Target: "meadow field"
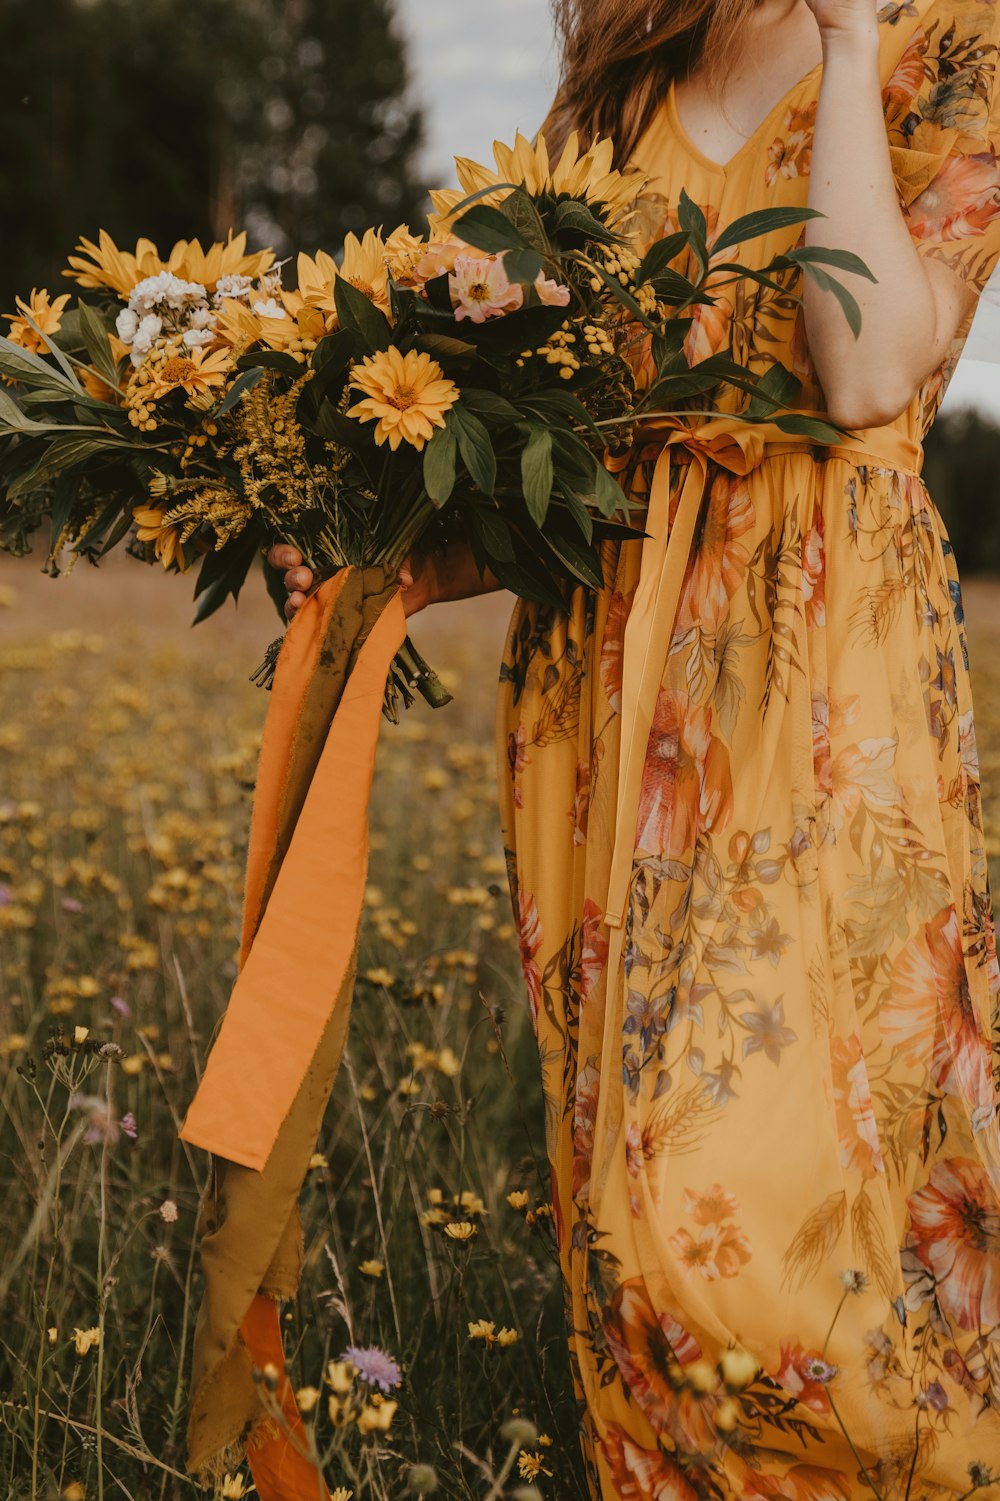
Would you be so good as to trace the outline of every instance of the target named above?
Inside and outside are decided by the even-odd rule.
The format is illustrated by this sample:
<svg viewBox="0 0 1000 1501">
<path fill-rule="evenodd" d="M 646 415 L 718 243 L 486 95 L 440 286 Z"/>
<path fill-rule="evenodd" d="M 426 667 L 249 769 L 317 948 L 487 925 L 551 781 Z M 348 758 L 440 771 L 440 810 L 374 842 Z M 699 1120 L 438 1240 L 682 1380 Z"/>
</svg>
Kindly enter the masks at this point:
<svg viewBox="0 0 1000 1501">
<path fill-rule="evenodd" d="M 182 1498 L 199 1492 L 184 1470 L 184 1422 L 191 1335 L 200 1289 L 195 1228 L 208 1160 L 176 1135 L 234 976 L 245 842 L 266 695 L 248 681 L 278 623 L 256 577 L 238 606 L 191 630 L 189 588 L 128 560 L 53 582 L 31 561 L 0 560 L 0 1311 L 0 1501 Z M 371 858 L 357 996 L 347 1051 L 303 1196 L 307 1261 L 299 1300 L 286 1310 L 287 1347 L 336 1498 L 583 1496 L 547 1190 L 537 1057 L 522 990 L 497 823 L 493 696 L 510 599 L 501 597 L 429 612 L 414 623 L 418 644 L 455 687 L 456 702 L 435 714 L 420 702 L 397 727 L 385 726 L 376 777 Z M 1000 584 L 974 580 L 965 589 L 993 870 L 1000 875 Z M 378 1348 L 396 1409 L 387 1430 L 342 1417 L 376 1405 L 371 1385 L 331 1412 L 324 1370 L 348 1345 Z M 215 1487 L 218 1497 L 249 1495 L 249 1476 L 239 1471 Z M 102 1060 L 93 1043 L 117 1043 L 120 1059 Z M 445 1224 L 470 1223 L 470 1239 L 451 1239 Z"/>
</svg>

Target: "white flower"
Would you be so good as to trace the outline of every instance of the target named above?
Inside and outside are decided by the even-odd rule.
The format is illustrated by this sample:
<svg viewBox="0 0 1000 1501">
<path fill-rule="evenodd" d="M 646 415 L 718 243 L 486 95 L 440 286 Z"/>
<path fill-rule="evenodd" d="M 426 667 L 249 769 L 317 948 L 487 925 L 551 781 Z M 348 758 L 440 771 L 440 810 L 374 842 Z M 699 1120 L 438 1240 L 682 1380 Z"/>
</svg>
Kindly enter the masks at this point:
<svg viewBox="0 0 1000 1501">
<path fill-rule="evenodd" d="M 204 302 L 207 296 L 206 288 L 198 283 L 184 281 L 166 270 L 154 276 L 143 279 L 133 288 L 129 298 L 129 307 L 142 313 L 147 313 L 164 304 L 176 311 L 189 302 Z"/>
<path fill-rule="evenodd" d="M 128 344 L 132 341 L 139 327 L 139 316 L 133 308 L 124 308 L 118 315 L 116 322 L 116 328 L 119 338 Z"/>
<path fill-rule="evenodd" d="M 203 347 L 213 342 L 214 335 L 210 329 L 188 328 L 183 335 L 183 341 L 186 347 L 190 349 L 198 347 Z"/>
<path fill-rule="evenodd" d="M 170 1199 L 166 1199 L 159 1207 L 159 1213 L 162 1219 L 167 1223 L 175 1223 L 178 1218 L 178 1211 L 176 1203 Z"/>
<path fill-rule="evenodd" d="M 195 308 L 190 316 L 189 323 L 192 328 L 200 330 L 214 327 L 217 320 L 215 315 L 206 304 Z"/>
<path fill-rule="evenodd" d="M 141 365 L 146 355 L 162 331 L 162 321 L 156 314 L 148 313 L 142 317 L 132 341 L 131 361 L 137 367 Z"/>
<path fill-rule="evenodd" d="M 252 286 L 252 279 L 248 276 L 236 274 L 225 274 L 218 279 L 214 296 L 217 303 L 227 299 L 246 299 Z"/>
<path fill-rule="evenodd" d="M 253 312 L 259 317 L 271 319 L 280 319 L 285 317 L 284 307 L 273 298 L 263 298 L 253 304 Z"/>
</svg>

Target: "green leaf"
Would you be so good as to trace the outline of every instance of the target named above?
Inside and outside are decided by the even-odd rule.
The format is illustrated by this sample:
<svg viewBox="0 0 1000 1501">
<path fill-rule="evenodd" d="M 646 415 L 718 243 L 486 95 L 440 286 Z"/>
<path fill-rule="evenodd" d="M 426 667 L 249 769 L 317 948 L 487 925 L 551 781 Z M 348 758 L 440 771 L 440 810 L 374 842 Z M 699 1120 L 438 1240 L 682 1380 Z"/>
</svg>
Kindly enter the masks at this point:
<svg viewBox="0 0 1000 1501">
<path fill-rule="evenodd" d="M 469 244 L 486 253 L 495 253 L 507 250 L 524 250 L 529 248 L 528 241 L 504 213 L 491 205 L 477 204 L 461 216 L 453 226 L 454 232 Z"/>
<path fill-rule="evenodd" d="M 557 205 L 553 219 L 554 228 L 557 233 L 572 233 L 579 234 L 587 240 L 608 245 L 620 244 L 620 237 L 606 225 L 602 223 L 587 205 L 577 200 L 565 200 Z"/>
<path fill-rule="evenodd" d="M 463 407 L 474 412 L 486 421 L 504 424 L 515 423 L 522 419 L 522 413 L 510 402 L 498 394 L 488 390 L 463 386 L 461 399 Z"/>
<path fill-rule="evenodd" d="M 629 513 L 629 501 L 617 479 L 606 469 L 599 459 L 595 459 L 595 477 L 594 500 L 602 515 L 609 518 L 620 510 L 627 519 Z"/>
<path fill-rule="evenodd" d="M 371 301 L 368 297 L 343 276 L 338 276 L 334 283 L 334 297 L 338 317 L 341 328 L 355 334 L 364 351 L 369 354 L 388 348 L 392 338 L 392 330 L 387 318 Z"/>
<path fill-rule="evenodd" d="M 823 266 L 830 266 L 859 275 L 873 283 L 877 283 L 877 279 L 865 262 L 858 255 L 845 250 L 811 246 L 798 248 L 788 252 L 786 260 L 803 267 L 818 265 Z"/>
<path fill-rule="evenodd" d="M 75 390 L 82 394 L 84 389 L 81 384 L 72 365 L 63 352 L 48 334 L 44 332 L 28 312 L 22 315 L 36 335 L 41 339 L 61 370 Z"/>
<path fill-rule="evenodd" d="M 69 379 L 34 352 L 15 344 L 8 338 L 0 336 L 0 372 L 31 388 L 48 390 L 62 399 L 69 399 L 82 404 L 96 404 L 84 395 L 82 388 L 76 378 Z"/>
<path fill-rule="evenodd" d="M 592 541 L 594 533 L 594 521 L 589 509 L 581 498 L 576 493 L 563 485 L 560 493 L 572 517 L 587 543 Z"/>
<path fill-rule="evenodd" d="M 469 523 L 476 531 L 486 553 L 490 559 L 510 563 L 515 562 L 516 554 L 509 527 L 501 515 L 495 511 L 483 506 L 471 506 L 467 513 Z"/>
<path fill-rule="evenodd" d="M 520 185 L 512 183 L 498 183 L 476 191 L 460 201 L 451 211 L 452 217 L 462 213 L 474 204 L 478 203 L 482 200 L 496 194 L 500 191 L 513 191 Z"/>
<path fill-rule="evenodd" d="M 450 498 L 454 488 L 456 476 L 457 441 L 449 417 L 445 427 L 437 430 L 423 452 L 423 479 L 428 496 L 438 508 L 445 505 Z"/>
<path fill-rule="evenodd" d="M 62 433 L 70 431 L 97 433 L 106 433 L 113 437 L 115 436 L 111 430 L 100 424 L 82 424 L 35 420 L 22 411 L 21 407 L 0 387 L 0 436 L 5 432 L 28 435 L 50 433 Z"/>
<path fill-rule="evenodd" d="M 521 456 L 521 473 L 523 492 L 529 513 L 538 527 L 543 526 L 551 498 L 554 480 L 554 474 L 552 434 L 548 429 L 535 424 L 528 424 L 529 436 Z"/>
<path fill-rule="evenodd" d="M 102 377 L 112 389 L 117 389 L 119 380 L 119 362 L 115 359 L 110 343 L 110 330 L 101 316 L 92 306 L 80 299 L 77 307 L 80 332 L 84 345 L 92 363 Z"/>
<path fill-rule="evenodd" d="M 803 267 L 804 272 L 823 290 L 827 291 L 836 297 L 844 313 L 849 326 L 856 340 L 860 337 L 862 317 L 860 307 L 854 296 L 838 281 L 816 265 L 807 263 Z"/>
<path fill-rule="evenodd" d="M 820 444 L 837 444 L 841 442 L 846 431 L 820 419 L 797 413 L 776 416 L 774 422 L 781 430 L 794 435 L 810 437 Z"/>
<path fill-rule="evenodd" d="M 508 563 L 496 558 L 493 563 L 493 570 L 503 587 L 524 598 L 557 609 L 562 608 L 565 602 L 562 594 L 550 577 L 527 567 L 520 563 Z"/>
<path fill-rule="evenodd" d="M 692 252 L 698 262 L 701 275 L 705 274 L 708 260 L 707 237 L 707 224 L 705 215 L 682 187 L 677 212 L 680 229 L 687 235 Z"/>
<path fill-rule="evenodd" d="M 460 339 L 430 331 L 428 332 L 420 331 L 419 336 L 420 347 L 429 353 L 441 358 L 466 358 L 477 355 L 476 345 Z"/>
<path fill-rule="evenodd" d="M 696 284 L 678 272 L 669 269 L 658 273 L 650 282 L 659 299 L 674 306 L 683 307 L 705 300 Z"/>
<path fill-rule="evenodd" d="M 716 237 L 712 247 L 713 257 L 723 250 L 787 227 L 791 227 L 816 218 L 826 217 L 821 211 L 804 207 L 788 206 L 751 212 L 734 220 Z"/>
<path fill-rule="evenodd" d="M 537 251 L 546 254 L 551 250 L 550 242 L 541 216 L 533 199 L 523 188 L 519 188 L 509 195 L 502 204 L 501 211 L 523 238 L 524 242 Z"/>
<path fill-rule="evenodd" d="M 616 277 L 612 276 L 600 265 L 595 262 L 591 268 L 605 284 L 616 300 L 629 310 L 635 320 L 649 331 L 654 331 L 658 328 L 640 308 L 638 304 Z"/>
<path fill-rule="evenodd" d="M 264 349 L 260 349 L 246 352 L 236 360 L 237 368 L 243 371 L 257 369 L 267 369 L 296 378 L 302 375 L 303 367 L 290 354 Z"/>
<path fill-rule="evenodd" d="M 198 575 L 194 595 L 199 601 L 193 624 L 198 624 L 215 612 L 230 595 L 236 601 L 258 551 L 259 539 L 256 526 L 251 525 L 220 549 L 207 554 Z"/>
<path fill-rule="evenodd" d="M 542 534 L 546 543 L 575 578 L 595 589 L 601 589 L 605 583 L 599 555 L 595 549 L 581 544 L 574 539 L 547 530 Z"/>
<path fill-rule="evenodd" d="M 262 368 L 257 368 L 243 372 L 236 380 L 230 388 L 220 406 L 214 411 L 213 416 L 218 417 L 223 416 L 235 407 L 245 393 L 258 384 L 263 377 L 264 372 Z"/>
<path fill-rule="evenodd" d="M 769 417 L 776 409 L 789 407 L 799 394 L 801 383 L 787 368 L 776 362 L 758 379 L 745 414 L 754 421 Z"/>
<path fill-rule="evenodd" d="M 687 235 L 682 232 L 675 232 L 660 239 L 653 244 L 642 261 L 636 274 L 636 281 L 640 285 L 655 278 L 667 269 L 670 262 L 687 246 Z"/>
<path fill-rule="evenodd" d="M 503 267 L 509 281 L 524 286 L 531 286 L 543 269 L 542 257 L 535 249 L 529 248 L 524 250 L 508 251 L 503 255 Z"/>
<path fill-rule="evenodd" d="M 456 437 L 461 458 L 474 482 L 483 494 L 492 496 L 496 487 L 497 467 L 496 457 L 488 431 L 478 417 L 458 404 L 450 411 L 450 425 Z"/>
</svg>

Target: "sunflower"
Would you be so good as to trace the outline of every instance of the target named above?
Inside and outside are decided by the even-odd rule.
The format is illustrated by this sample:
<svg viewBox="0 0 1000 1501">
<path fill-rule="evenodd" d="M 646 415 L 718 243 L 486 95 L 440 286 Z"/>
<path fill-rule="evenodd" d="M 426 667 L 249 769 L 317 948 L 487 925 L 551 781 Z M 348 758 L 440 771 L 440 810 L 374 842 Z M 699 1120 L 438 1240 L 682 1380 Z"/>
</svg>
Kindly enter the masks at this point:
<svg viewBox="0 0 1000 1501">
<path fill-rule="evenodd" d="M 303 320 L 292 315 L 284 308 L 280 317 L 266 315 L 273 310 L 265 303 L 250 307 L 238 299 L 225 298 L 217 309 L 214 333 L 219 340 L 244 350 L 261 343 L 270 349 L 298 351 L 305 336 L 301 325 Z M 321 337 L 324 330 L 312 334 L 313 338 Z"/>
<path fill-rule="evenodd" d="M 572 133 L 556 165 L 551 165 L 544 137 L 539 135 L 535 146 L 518 131 L 513 149 L 499 142 L 493 143 L 496 171 L 465 158 L 456 158 L 456 169 L 461 187 L 457 190 L 441 190 L 430 193 L 436 213 L 429 221 L 436 232 L 449 228 L 456 206 L 469 196 L 493 187 L 497 190 L 482 200 L 491 204 L 501 201 L 509 194 L 505 184 L 520 184 L 533 198 L 546 195 L 580 200 L 602 207 L 607 224 L 613 228 L 622 224 L 649 178 L 634 167 L 620 172 L 613 167 L 614 146 L 610 139 L 597 140 L 586 153 L 580 154 L 578 133 Z"/>
<path fill-rule="evenodd" d="M 387 441 L 394 452 L 404 440 L 420 452 L 435 429 L 444 427 L 446 414 L 459 398 L 459 389 L 450 379 L 444 378 L 441 366 L 425 352 L 411 351 L 404 355 L 397 347 L 391 346 L 366 359 L 352 374 L 351 385 L 364 392 L 364 399 L 354 405 L 346 414 L 363 422 L 376 419 L 375 440 L 380 446 Z"/>
<path fill-rule="evenodd" d="M 110 288 L 125 300 L 139 281 L 166 271 L 191 282 L 199 282 L 211 291 L 220 277 L 226 275 L 261 276 L 274 262 L 274 253 L 267 250 L 248 255 L 245 251 L 246 235 L 230 236 L 227 244 L 215 243 L 205 252 L 198 240 L 176 242 L 166 259 L 161 256 L 155 243 L 146 238 L 139 239 L 134 252 L 120 250 L 107 232 L 101 229 L 97 245 L 83 237 L 63 274 L 86 288 Z"/>
<path fill-rule="evenodd" d="M 47 350 L 44 340 L 32 325 L 32 320 L 42 334 L 53 335 L 61 326 L 63 312 L 69 300 L 69 294 L 64 294 L 52 300 L 48 291 L 33 289 L 27 302 L 19 298 L 14 299 L 19 313 L 4 315 L 11 325 L 7 337 L 14 343 L 32 352 L 43 353 Z"/>
</svg>

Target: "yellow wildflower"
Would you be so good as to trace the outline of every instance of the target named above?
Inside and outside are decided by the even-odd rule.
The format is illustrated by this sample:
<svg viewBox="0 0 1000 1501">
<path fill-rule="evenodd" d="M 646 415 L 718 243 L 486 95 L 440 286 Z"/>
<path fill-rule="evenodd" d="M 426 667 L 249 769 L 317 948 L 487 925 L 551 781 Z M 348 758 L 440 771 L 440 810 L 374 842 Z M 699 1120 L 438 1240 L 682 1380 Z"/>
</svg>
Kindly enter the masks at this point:
<svg viewBox="0 0 1000 1501">
<path fill-rule="evenodd" d="M 335 1393 L 343 1395 L 351 1391 L 354 1378 L 354 1368 L 349 1362 L 337 1360 L 330 1360 L 327 1365 L 326 1380 Z"/>
<path fill-rule="evenodd" d="M 337 1486 L 331 1494 L 331 1501 L 352 1501 L 354 1494 L 353 1490 L 343 1486 Z"/>
<path fill-rule="evenodd" d="M 227 350 L 217 350 L 207 354 L 201 347 L 169 354 L 162 362 L 150 362 L 151 379 L 143 393 L 148 401 L 159 400 L 177 390 L 182 390 L 190 397 L 223 385 L 232 370 L 232 353 Z"/>
<path fill-rule="evenodd" d="M 468 1221 L 451 1222 L 444 1226 L 444 1233 L 453 1240 L 460 1242 L 468 1242 L 478 1233 L 476 1225 Z"/>
<path fill-rule="evenodd" d="M 54 1326 L 50 1326 L 47 1330 L 47 1337 L 49 1345 L 53 1347 L 56 1343 L 58 1338 L 58 1327 Z"/>
<path fill-rule="evenodd" d="M 299 1389 L 296 1393 L 296 1402 L 301 1413 L 308 1414 L 316 1407 L 320 1394 L 319 1389 L 312 1386 L 306 1386 Z"/>
<path fill-rule="evenodd" d="M 524 1209 L 528 1206 L 529 1196 L 526 1190 L 517 1190 L 508 1193 L 506 1201 L 510 1207 L 519 1211 Z"/>
<path fill-rule="evenodd" d="M 387 245 L 381 234 L 369 228 L 360 242 L 354 234 L 346 235 L 340 267 L 329 253 L 319 250 L 314 258 L 300 253 L 297 262 L 298 291 L 285 297 L 286 306 L 295 314 L 302 305 L 328 313 L 331 324 L 336 322 L 335 281 L 342 276 L 385 312 L 389 312 Z"/>
<path fill-rule="evenodd" d="M 488 1344 L 492 1344 L 495 1339 L 495 1322 L 482 1319 L 468 1322 L 468 1337 L 473 1340 L 482 1339 Z"/>
<path fill-rule="evenodd" d="M 348 410 L 347 415 L 363 422 L 376 420 L 375 439 L 378 446 L 387 442 L 394 452 L 404 440 L 420 452 L 437 428 L 445 427 L 445 415 L 458 400 L 460 393 L 455 383 L 444 377 L 441 366 L 425 352 L 411 351 L 404 355 L 394 345 L 367 358 L 352 374 L 351 385 L 363 393 L 363 399 Z"/>
<path fill-rule="evenodd" d="M 309 1170 L 320 1170 L 325 1169 L 328 1165 L 327 1158 L 322 1154 L 317 1152 L 311 1156 L 308 1166 Z"/>
<path fill-rule="evenodd" d="M 92 1327 L 85 1330 L 73 1328 L 75 1353 L 80 1357 L 87 1355 L 92 1348 L 100 1343 L 100 1331 L 98 1327 Z"/>
<path fill-rule="evenodd" d="M 7 335 L 10 341 L 32 352 L 45 353 L 47 347 L 44 341 L 31 325 L 29 317 L 43 333 L 51 335 L 58 331 L 62 322 L 62 315 L 69 300 L 69 294 L 63 294 L 52 301 L 47 290 L 33 289 L 27 302 L 18 297 L 14 300 L 19 313 L 4 315 L 11 326 Z"/>
<path fill-rule="evenodd" d="M 376 1431 L 384 1432 L 388 1431 L 398 1406 L 395 1400 L 367 1404 L 363 1407 L 357 1417 L 357 1426 L 360 1432 L 364 1434 Z"/>
<path fill-rule="evenodd" d="M 233 1475 L 227 1472 L 223 1477 L 220 1494 L 222 1501 L 241 1501 L 248 1493 L 244 1478 L 238 1474 Z"/>
<path fill-rule="evenodd" d="M 541 1451 L 533 1451 L 521 1450 L 518 1459 L 518 1471 L 521 1478 L 531 1481 L 535 1480 L 540 1474 L 552 1475 L 553 1472 L 544 1466 Z"/>
<path fill-rule="evenodd" d="M 66 1484 L 61 1493 L 61 1501 L 86 1501 L 86 1492 L 82 1483 L 78 1481 L 71 1481 Z"/>
<path fill-rule="evenodd" d="M 515 1329 L 504 1326 L 498 1332 L 496 1336 L 497 1343 L 502 1347 L 508 1347 L 514 1344 L 519 1338 L 519 1334 Z"/>
<path fill-rule="evenodd" d="M 381 1277 L 384 1270 L 384 1263 L 376 1259 L 366 1259 L 360 1263 L 358 1269 L 365 1275 L 374 1278 Z"/>
<path fill-rule="evenodd" d="M 133 519 L 137 524 L 136 536 L 138 541 L 153 541 L 156 556 L 166 569 L 176 562 L 183 571 L 191 564 L 184 552 L 180 539 L 181 522 L 170 522 L 165 511 L 140 503 L 133 507 Z"/>
<path fill-rule="evenodd" d="M 725 1384 L 732 1390 L 740 1390 L 751 1384 L 755 1379 L 760 1368 L 755 1358 L 744 1349 L 734 1348 L 723 1352 L 719 1361 L 719 1369 Z"/>
</svg>

